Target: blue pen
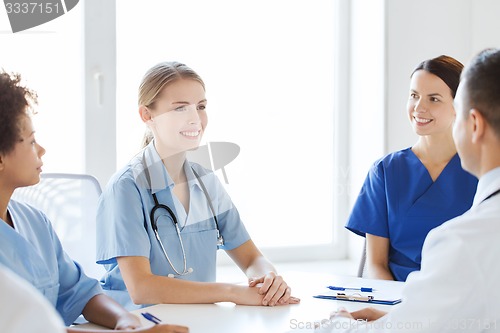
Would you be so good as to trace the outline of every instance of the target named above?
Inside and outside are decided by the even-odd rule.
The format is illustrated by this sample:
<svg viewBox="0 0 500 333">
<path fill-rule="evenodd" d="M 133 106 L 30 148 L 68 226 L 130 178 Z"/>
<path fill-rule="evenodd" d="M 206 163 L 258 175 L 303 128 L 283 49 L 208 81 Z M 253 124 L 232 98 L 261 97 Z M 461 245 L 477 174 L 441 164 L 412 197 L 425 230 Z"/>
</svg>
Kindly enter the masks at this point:
<svg viewBox="0 0 500 333">
<path fill-rule="evenodd" d="M 148 312 L 144 312 L 140 314 L 146 319 L 154 323 L 155 324 L 157 324 L 161 323 L 161 319 L 158 318 L 152 314 Z"/>
<path fill-rule="evenodd" d="M 337 287 L 338 286 L 329 286 L 326 288 L 329 288 L 331 290 L 343 291 L 348 290 L 355 290 L 363 292 L 372 292 L 376 290 L 372 288 L 363 287 L 359 288 Z"/>
</svg>

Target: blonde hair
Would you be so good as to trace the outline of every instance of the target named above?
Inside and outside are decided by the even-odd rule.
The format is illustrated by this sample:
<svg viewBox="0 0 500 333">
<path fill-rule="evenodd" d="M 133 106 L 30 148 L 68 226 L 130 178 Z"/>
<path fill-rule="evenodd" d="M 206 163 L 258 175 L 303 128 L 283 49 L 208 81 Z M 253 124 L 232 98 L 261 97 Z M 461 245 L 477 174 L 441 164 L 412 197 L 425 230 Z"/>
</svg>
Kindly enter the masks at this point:
<svg viewBox="0 0 500 333">
<path fill-rule="evenodd" d="M 193 70 L 184 64 L 175 61 L 173 62 L 161 62 L 149 69 L 144 76 L 139 87 L 138 96 L 138 105 L 153 108 L 161 92 L 167 85 L 180 79 L 191 79 L 200 83 L 205 90 L 205 84 L 199 75 Z M 153 138 L 153 133 L 148 129 L 143 137 L 142 146 L 143 147 L 147 146 Z"/>
</svg>

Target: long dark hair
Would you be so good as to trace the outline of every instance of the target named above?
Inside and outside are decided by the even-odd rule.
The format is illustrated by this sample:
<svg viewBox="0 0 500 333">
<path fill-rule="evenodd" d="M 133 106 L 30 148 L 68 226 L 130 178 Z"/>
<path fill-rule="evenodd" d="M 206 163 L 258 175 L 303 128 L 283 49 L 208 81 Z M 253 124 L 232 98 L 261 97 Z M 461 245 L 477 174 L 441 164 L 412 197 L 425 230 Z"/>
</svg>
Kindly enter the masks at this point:
<svg viewBox="0 0 500 333">
<path fill-rule="evenodd" d="M 415 68 L 410 77 L 411 78 L 416 71 L 423 70 L 435 75 L 442 79 L 450 89 L 453 99 L 455 97 L 460 80 L 460 76 L 462 71 L 464 67 L 462 63 L 455 59 L 449 56 L 441 55 L 441 56 L 423 61 Z"/>
</svg>

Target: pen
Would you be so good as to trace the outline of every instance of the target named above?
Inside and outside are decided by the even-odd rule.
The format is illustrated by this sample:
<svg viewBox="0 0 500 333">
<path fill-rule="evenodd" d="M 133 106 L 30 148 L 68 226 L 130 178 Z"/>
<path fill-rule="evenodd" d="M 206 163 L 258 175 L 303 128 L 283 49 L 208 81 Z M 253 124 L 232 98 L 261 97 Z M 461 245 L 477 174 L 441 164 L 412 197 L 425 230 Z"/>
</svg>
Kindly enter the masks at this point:
<svg viewBox="0 0 500 333">
<path fill-rule="evenodd" d="M 372 288 L 363 287 L 359 288 L 337 287 L 339 286 L 329 286 L 326 288 L 329 288 L 331 290 L 345 291 L 346 290 L 358 290 L 362 292 L 372 292 L 376 290 Z"/>
<path fill-rule="evenodd" d="M 154 323 L 155 324 L 159 324 L 161 321 L 162 320 L 158 318 L 152 314 L 148 312 L 142 312 L 141 315 L 146 319 Z"/>
</svg>

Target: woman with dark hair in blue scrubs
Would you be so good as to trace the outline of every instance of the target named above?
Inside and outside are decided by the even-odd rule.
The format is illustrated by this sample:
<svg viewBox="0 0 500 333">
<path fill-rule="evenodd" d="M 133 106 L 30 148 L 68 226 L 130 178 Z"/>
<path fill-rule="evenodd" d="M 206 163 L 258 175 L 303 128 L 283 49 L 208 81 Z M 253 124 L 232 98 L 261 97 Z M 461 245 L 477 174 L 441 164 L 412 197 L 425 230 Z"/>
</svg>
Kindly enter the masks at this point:
<svg viewBox="0 0 500 333">
<path fill-rule="evenodd" d="M 407 108 L 409 119 L 415 132 L 419 137 L 417 143 L 411 147 L 391 153 L 375 162 L 369 171 L 347 223 L 346 228 L 366 238 L 367 262 L 364 276 L 372 278 L 405 281 L 409 273 L 420 269 L 422 245 L 428 232 L 446 221 L 467 211 L 472 204 L 477 184 L 477 179 L 462 169 L 461 164 L 452 136 L 452 129 L 455 117 L 453 102 L 458 86 L 463 65 L 451 57 L 444 55 L 421 62 L 412 73 Z"/>
</svg>

